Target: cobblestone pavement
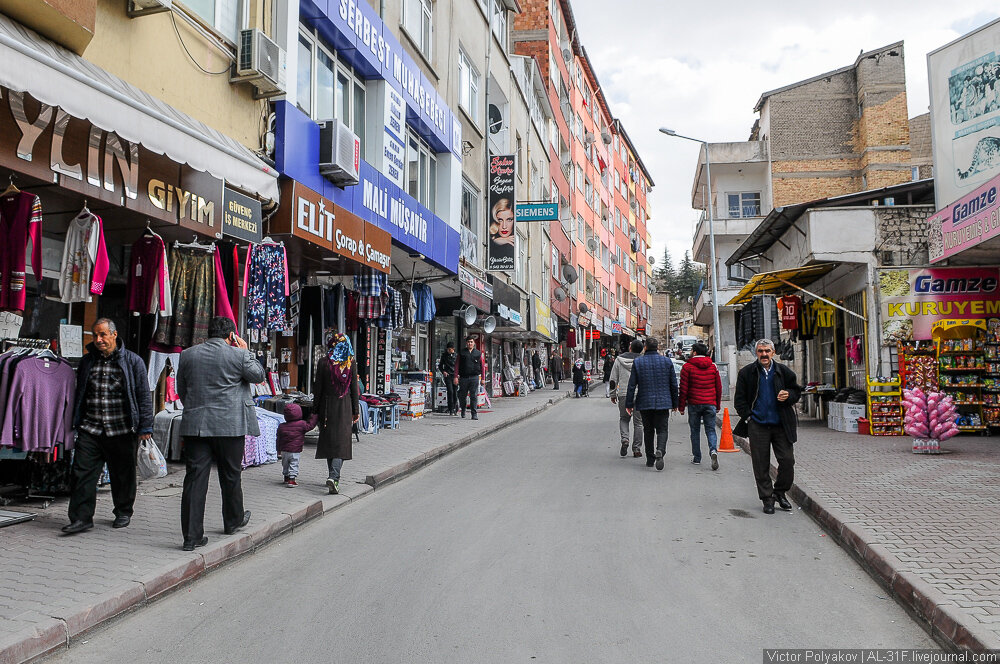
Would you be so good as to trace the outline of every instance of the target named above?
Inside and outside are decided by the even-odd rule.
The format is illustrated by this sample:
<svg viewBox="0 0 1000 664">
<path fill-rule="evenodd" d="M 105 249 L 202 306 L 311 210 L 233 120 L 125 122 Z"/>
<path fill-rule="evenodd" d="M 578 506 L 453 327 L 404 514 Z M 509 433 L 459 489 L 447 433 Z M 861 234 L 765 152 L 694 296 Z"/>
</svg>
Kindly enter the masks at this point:
<svg viewBox="0 0 1000 664">
<path fill-rule="evenodd" d="M 434 414 L 414 422 L 402 422 L 399 429 L 361 437 L 354 445 L 354 459 L 344 463 L 339 497 L 326 494 L 326 461 L 314 459 L 314 444 L 308 443 L 302 454 L 298 488 L 284 487 L 280 463 L 247 469 L 243 474 L 245 508 L 253 511 L 250 523 L 243 531 L 227 537 L 222 531 L 221 498 L 214 470 L 209 490 L 205 522 L 209 545 L 192 553 L 181 551 L 180 506 L 183 465 L 173 463 L 166 478 L 141 482 L 131 525 L 123 530 L 111 530 L 112 506 L 109 487 L 99 490 L 94 529 L 74 536 L 63 536 L 59 529 L 67 523 L 67 498 L 47 505 L 29 502 L 8 506 L 4 509 L 38 514 L 34 520 L 0 529 L 0 548 L 3 552 L 3 572 L 0 576 L 0 664 L 20 663 L 57 648 L 104 621 L 148 601 L 211 568 L 244 553 L 306 521 L 342 505 L 488 433 L 532 415 L 568 394 L 544 388 L 522 398 L 493 399 L 493 412 L 482 412 L 478 421 Z"/>
<path fill-rule="evenodd" d="M 819 422 L 800 422 L 799 439 L 795 446 L 795 485 L 791 496 L 806 509 L 900 601 L 928 625 L 937 639 L 961 648 L 1000 649 L 1000 438 L 960 436 L 941 444 L 950 454 L 932 455 L 912 454 L 910 437 L 876 437 L 831 431 Z"/>
</svg>

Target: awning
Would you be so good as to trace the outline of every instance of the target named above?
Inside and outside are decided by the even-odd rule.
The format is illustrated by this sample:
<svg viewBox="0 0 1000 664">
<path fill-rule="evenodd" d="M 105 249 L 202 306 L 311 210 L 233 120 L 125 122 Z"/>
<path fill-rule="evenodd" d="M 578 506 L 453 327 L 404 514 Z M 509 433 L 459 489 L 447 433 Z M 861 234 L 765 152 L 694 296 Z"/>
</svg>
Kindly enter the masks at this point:
<svg viewBox="0 0 1000 664">
<path fill-rule="evenodd" d="M 0 14 L 0 84 L 20 92 L 27 92 L 43 103 L 61 108 L 74 117 L 85 118 L 98 127 L 180 163 L 184 163 L 199 171 L 207 172 L 237 187 L 272 200 L 278 200 L 277 172 L 252 153 L 246 146 L 194 119 L 84 59 Z"/>
<path fill-rule="evenodd" d="M 834 269 L 837 265 L 833 263 L 826 263 L 797 268 L 761 273 L 756 274 L 725 306 L 741 305 L 750 302 L 753 296 L 786 292 L 790 289 L 800 290 L 804 286 L 811 284 Z"/>
</svg>

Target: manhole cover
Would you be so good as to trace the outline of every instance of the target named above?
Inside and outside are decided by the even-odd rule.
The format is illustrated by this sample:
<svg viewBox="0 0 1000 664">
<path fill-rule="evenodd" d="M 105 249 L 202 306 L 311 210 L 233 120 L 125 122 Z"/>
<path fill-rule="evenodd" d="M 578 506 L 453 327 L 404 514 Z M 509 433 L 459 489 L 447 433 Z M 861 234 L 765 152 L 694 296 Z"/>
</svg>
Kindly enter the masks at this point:
<svg viewBox="0 0 1000 664">
<path fill-rule="evenodd" d="M 747 511 L 742 509 L 732 509 L 732 508 L 728 510 L 731 515 L 742 518 L 755 518 L 754 515 Z"/>
</svg>

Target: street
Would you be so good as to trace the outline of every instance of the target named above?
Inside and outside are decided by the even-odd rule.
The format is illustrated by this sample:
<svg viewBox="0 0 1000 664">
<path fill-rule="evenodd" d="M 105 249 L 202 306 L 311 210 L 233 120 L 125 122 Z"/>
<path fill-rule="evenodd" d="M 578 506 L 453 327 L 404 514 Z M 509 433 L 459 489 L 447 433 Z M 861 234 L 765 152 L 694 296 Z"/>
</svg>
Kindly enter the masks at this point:
<svg viewBox="0 0 1000 664">
<path fill-rule="evenodd" d="M 48 662 L 512 662 L 727 662 L 759 660 L 763 647 L 936 647 L 931 638 L 802 511 L 764 516 L 754 492 L 748 455 L 720 455 L 721 470 L 691 465 L 686 423 L 673 414 L 665 471 L 655 472 L 638 459 L 619 457 L 614 407 L 605 398 L 568 399 L 545 413 L 473 445 L 298 532 L 76 642 Z"/>
</svg>

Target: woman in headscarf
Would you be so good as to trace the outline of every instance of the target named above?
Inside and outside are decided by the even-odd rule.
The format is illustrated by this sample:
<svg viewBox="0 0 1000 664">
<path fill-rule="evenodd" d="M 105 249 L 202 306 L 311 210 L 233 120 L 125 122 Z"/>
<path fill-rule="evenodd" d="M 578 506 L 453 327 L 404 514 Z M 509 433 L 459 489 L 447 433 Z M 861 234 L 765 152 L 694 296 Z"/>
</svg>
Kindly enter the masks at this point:
<svg viewBox="0 0 1000 664">
<path fill-rule="evenodd" d="M 360 418 L 359 399 L 360 394 L 354 350 L 349 338 L 339 332 L 332 332 L 327 343 L 327 357 L 320 361 L 313 390 L 314 398 L 314 407 L 319 416 L 320 431 L 316 457 L 327 459 L 329 475 L 326 484 L 331 494 L 337 494 L 343 461 L 352 459 L 352 424 Z"/>
</svg>

